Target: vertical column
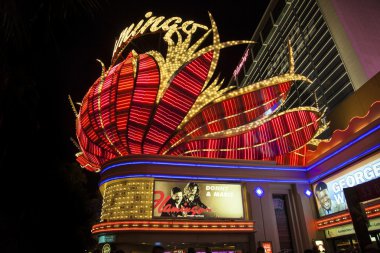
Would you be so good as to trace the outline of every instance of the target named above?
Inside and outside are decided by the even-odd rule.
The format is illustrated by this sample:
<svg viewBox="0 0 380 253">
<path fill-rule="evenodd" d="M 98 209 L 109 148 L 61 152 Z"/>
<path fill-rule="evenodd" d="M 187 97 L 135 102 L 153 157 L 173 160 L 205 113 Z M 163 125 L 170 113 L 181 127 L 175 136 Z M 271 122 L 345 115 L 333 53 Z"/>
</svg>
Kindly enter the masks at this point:
<svg viewBox="0 0 380 253">
<path fill-rule="evenodd" d="M 270 189 L 270 185 L 266 183 L 247 183 L 248 198 L 251 207 L 251 211 L 252 219 L 257 223 L 255 224 L 256 232 L 254 237 L 256 249 L 259 241 L 271 241 L 273 248 L 273 252 L 280 252 L 280 247 L 278 233 L 275 215 L 272 196 L 272 193 Z M 260 199 L 255 193 L 255 187 L 260 187 L 263 189 L 264 193 Z"/>
</svg>

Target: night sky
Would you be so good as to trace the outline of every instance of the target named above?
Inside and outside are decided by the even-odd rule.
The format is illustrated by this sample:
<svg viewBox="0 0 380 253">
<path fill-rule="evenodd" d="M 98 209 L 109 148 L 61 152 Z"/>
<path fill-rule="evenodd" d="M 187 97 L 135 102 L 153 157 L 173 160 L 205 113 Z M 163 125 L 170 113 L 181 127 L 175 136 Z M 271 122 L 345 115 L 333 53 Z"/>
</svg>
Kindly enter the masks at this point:
<svg viewBox="0 0 380 253">
<path fill-rule="evenodd" d="M 76 148 L 70 141 L 70 137 L 75 137 L 75 118 L 67 98 L 70 93 L 75 102 L 81 102 L 82 98 L 101 72 L 100 64 L 95 59 L 100 59 L 109 67 L 115 40 L 124 28 L 143 18 L 146 12 L 152 11 L 154 15 L 169 17 L 177 16 L 209 26 L 208 10 L 213 15 L 218 27 L 221 41 L 250 39 L 267 5 L 267 1 L 188 1 L 147 1 L 139 0 L 135 2 L 124 0 L 117 1 L 83 0 L 35 0 L 27 1 L 3 0 L 0 4 L 1 19 L 0 26 L 0 159 L 2 199 L 0 210 L 0 252 L 82 252 L 86 249 L 92 249 L 96 241 L 91 239 L 90 226 L 99 216 L 100 203 L 97 188 L 97 175 L 86 172 L 75 163 Z M 238 46 L 234 48 L 222 49 L 219 61 L 221 76 L 229 80 L 246 47 Z M 145 46 L 155 49 L 159 44 L 157 39 L 152 45 L 136 46 L 139 53 L 143 53 Z"/>
</svg>

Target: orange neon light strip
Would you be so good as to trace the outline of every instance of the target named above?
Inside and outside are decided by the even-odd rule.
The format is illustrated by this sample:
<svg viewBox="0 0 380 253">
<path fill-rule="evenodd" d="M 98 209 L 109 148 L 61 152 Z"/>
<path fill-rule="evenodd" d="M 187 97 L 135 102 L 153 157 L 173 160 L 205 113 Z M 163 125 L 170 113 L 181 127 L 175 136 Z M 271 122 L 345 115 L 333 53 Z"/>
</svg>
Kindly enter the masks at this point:
<svg viewBox="0 0 380 253">
<path fill-rule="evenodd" d="M 341 214 L 325 219 L 316 221 L 316 225 L 318 230 L 341 225 L 351 223 L 352 221 L 351 217 L 349 212 L 344 212 L 346 213 Z M 367 217 L 370 218 L 379 217 L 380 215 L 380 204 L 379 204 L 365 208 L 365 212 L 367 213 Z"/>
<path fill-rule="evenodd" d="M 319 220 L 317 221 L 319 224 L 333 221 L 334 220 L 336 220 L 342 218 L 348 217 L 350 218 L 349 212 L 345 212 L 344 214 L 337 215 L 323 220 Z"/>
<path fill-rule="evenodd" d="M 189 221 L 141 221 L 135 220 L 137 221 L 126 221 L 110 222 L 106 222 L 95 225 L 94 226 L 116 225 L 129 224 L 165 224 L 170 225 L 175 224 L 179 225 L 183 224 L 196 225 L 227 225 L 225 224 L 232 225 L 248 225 L 253 223 L 253 221 L 241 222 L 230 222 L 226 221 L 220 222 L 198 222 L 200 221 L 195 222 Z"/>
<path fill-rule="evenodd" d="M 365 209 L 366 212 L 369 211 L 377 209 L 380 209 L 380 204 L 372 206 L 371 206 Z"/>
<path fill-rule="evenodd" d="M 237 232 L 251 232 L 255 231 L 253 221 L 235 222 L 206 222 L 178 221 L 121 221 L 119 222 L 107 222 L 94 225 L 92 229 L 92 233 L 96 233 L 118 231 L 151 231 L 186 232 L 190 232 L 194 231 L 201 232 L 209 232 L 213 231 L 224 232 L 228 231 Z"/>
<path fill-rule="evenodd" d="M 136 231 L 157 231 L 178 232 L 195 232 L 193 231 L 200 232 L 251 232 L 255 231 L 253 228 L 237 229 L 236 228 L 232 229 L 228 229 L 224 228 L 222 231 L 220 228 L 209 229 L 211 228 L 206 229 L 196 228 L 188 228 L 184 229 L 178 228 L 179 229 L 169 228 L 127 228 L 129 229 L 123 228 L 104 228 L 106 229 L 92 230 L 92 234 L 98 233 L 107 232 Z"/>
</svg>

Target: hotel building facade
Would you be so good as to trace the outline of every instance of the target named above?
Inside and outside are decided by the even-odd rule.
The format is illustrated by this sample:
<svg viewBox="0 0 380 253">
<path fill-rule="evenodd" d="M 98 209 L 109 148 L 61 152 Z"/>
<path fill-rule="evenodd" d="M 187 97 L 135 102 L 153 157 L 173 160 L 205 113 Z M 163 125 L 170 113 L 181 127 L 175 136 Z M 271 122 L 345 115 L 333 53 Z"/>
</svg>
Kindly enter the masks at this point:
<svg viewBox="0 0 380 253">
<path fill-rule="evenodd" d="M 181 253 L 193 246 L 197 252 L 205 252 L 206 246 L 214 252 L 255 252 L 258 246 L 263 246 L 267 252 L 303 252 L 306 248 L 321 245 L 329 252 L 338 252 L 351 247 L 380 246 L 380 203 L 376 200 L 380 195 L 375 183 L 380 176 L 380 76 L 372 71 L 376 64 L 358 64 L 365 55 L 355 54 L 355 48 L 351 47 L 351 51 L 340 44 L 328 22 L 336 16 L 325 12 L 332 6 L 339 6 L 339 1 L 272 1 L 253 37 L 258 46 L 249 46 L 230 83 L 238 85 L 237 89 L 222 89 L 217 79 L 211 79 L 219 49 L 239 42 L 220 43 L 214 20 L 210 17 L 210 27 L 181 20 L 177 17 L 161 20 L 161 25 L 155 22 L 158 18 L 147 12 L 144 19 L 124 30 L 116 44 L 111 66 L 103 72 L 84 98 L 79 112 L 73 107 L 77 116 L 78 162 L 85 168 L 100 174 L 99 188 L 103 198 L 101 217 L 91 230 L 102 248 L 127 252 L 150 252 L 153 245 L 160 244 L 169 252 Z M 168 47 L 166 58 L 156 52 L 138 53 L 131 51 L 122 62 L 118 60 L 133 38 L 149 30 L 151 32 L 163 29 Z M 213 45 L 200 50 L 182 43 L 170 36 L 190 36 L 196 29 L 213 32 Z M 353 208 L 360 202 L 366 215 L 352 215 Z M 331 121 L 328 139 L 322 140 L 318 136 L 326 130 L 327 121 Z M 344 189 L 350 187 L 363 195 L 347 197 Z M 369 232 L 357 225 L 360 218 L 367 220 Z M 291 39 L 293 50 L 284 46 Z M 364 230 L 359 239 L 354 232 Z M 180 57 L 175 57 L 169 53 L 174 51 Z"/>
</svg>

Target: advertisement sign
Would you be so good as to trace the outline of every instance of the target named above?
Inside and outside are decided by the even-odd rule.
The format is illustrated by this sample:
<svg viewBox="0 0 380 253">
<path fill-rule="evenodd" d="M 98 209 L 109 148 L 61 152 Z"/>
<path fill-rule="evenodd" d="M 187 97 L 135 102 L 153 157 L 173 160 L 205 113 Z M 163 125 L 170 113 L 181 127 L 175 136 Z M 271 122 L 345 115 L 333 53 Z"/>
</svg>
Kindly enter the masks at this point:
<svg viewBox="0 0 380 253">
<path fill-rule="evenodd" d="M 241 185 L 239 184 L 225 184 L 206 182 L 178 181 L 155 181 L 154 192 L 154 206 L 153 217 L 174 218 L 188 218 L 211 219 L 229 218 L 230 219 L 243 219 L 243 207 Z"/>
<path fill-rule="evenodd" d="M 328 178 L 322 181 L 313 184 L 313 189 L 314 195 L 316 199 L 317 206 L 320 217 L 330 214 L 345 210 L 347 209 L 347 203 L 344 194 L 343 189 L 348 187 L 352 187 L 372 180 L 380 177 L 380 153 L 372 157 Z"/>
<path fill-rule="evenodd" d="M 341 236 L 355 234 L 355 232 L 354 228 L 352 224 L 347 224 L 340 226 L 326 229 L 325 232 L 326 238 L 330 238 L 339 237 Z M 369 221 L 369 225 L 368 230 L 371 231 L 379 230 L 380 228 L 380 218 L 376 218 L 374 219 L 370 219 Z"/>
</svg>

